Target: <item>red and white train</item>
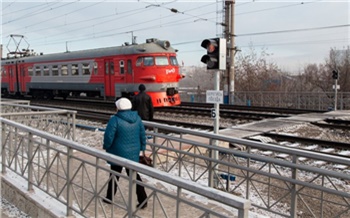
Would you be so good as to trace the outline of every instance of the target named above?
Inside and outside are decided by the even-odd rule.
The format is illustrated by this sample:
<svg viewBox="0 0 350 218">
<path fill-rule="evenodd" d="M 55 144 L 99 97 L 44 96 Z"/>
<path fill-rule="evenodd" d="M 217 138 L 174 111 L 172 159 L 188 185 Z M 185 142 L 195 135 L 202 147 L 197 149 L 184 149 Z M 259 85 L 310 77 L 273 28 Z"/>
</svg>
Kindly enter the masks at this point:
<svg viewBox="0 0 350 218">
<path fill-rule="evenodd" d="M 178 81 L 184 77 L 180 74 L 175 49 L 170 46 L 170 42 L 165 40 L 149 39 L 145 43 L 139 44 L 135 44 L 104 48 L 60 53 L 42 55 L 32 55 L 27 52 L 23 52 L 20 57 L 3 58 L 1 62 L 1 92 L 2 96 L 17 95 L 21 96 L 28 95 L 35 97 L 52 98 L 57 96 L 65 98 L 69 96 L 78 96 L 85 95 L 89 97 L 100 97 L 106 99 L 114 99 L 122 97 L 131 97 L 138 92 L 138 87 L 141 83 L 145 85 L 147 93 L 151 96 L 155 107 L 170 106 L 178 105 L 181 103 L 178 91 Z"/>
</svg>

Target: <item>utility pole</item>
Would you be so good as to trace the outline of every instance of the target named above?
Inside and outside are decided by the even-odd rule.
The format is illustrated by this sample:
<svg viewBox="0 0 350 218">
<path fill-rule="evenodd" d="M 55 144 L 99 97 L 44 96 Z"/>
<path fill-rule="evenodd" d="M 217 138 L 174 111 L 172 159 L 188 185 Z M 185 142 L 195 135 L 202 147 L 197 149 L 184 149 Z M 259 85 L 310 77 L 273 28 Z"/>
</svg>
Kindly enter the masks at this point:
<svg viewBox="0 0 350 218">
<path fill-rule="evenodd" d="M 334 88 L 335 92 L 334 99 L 334 111 L 338 110 L 337 109 L 337 96 L 338 82 L 339 74 L 337 69 L 336 69 L 332 71 L 332 78 L 334 79 L 335 83 Z"/>
<path fill-rule="evenodd" d="M 228 92 L 229 104 L 233 104 L 234 98 L 234 89 L 235 91 L 234 82 L 234 76 L 235 78 L 234 69 L 234 58 L 235 54 L 234 33 L 234 8 L 235 0 L 226 0 L 225 3 L 225 37 L 228 43 L 227 49 L 227 53 L 229 56 L 229 60 L 227 70 L 227 86 Z"/>
<path fill-rule="evenodd" d="M 334 105 L 334 111 L 338 110 L 337 109 L 337 91 L 338 87 L 337 89 L 338 83 L 337 85 L 338 79 L 335 79 L 335 90 Z"/>
</svg>

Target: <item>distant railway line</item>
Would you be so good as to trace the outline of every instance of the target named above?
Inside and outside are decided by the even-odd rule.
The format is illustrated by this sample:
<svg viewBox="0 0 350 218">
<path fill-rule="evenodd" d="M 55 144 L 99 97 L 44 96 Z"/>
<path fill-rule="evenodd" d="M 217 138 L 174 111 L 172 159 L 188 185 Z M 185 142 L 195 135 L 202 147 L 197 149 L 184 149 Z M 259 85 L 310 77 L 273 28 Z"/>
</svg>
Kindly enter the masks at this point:
<svg viewBox="0 0 350 218">
<path fill-rule="evenodd" d="M 284 108 L 256 107 L 241 106 L 231 105 L 220 105 L 220 117 L 227 119 L 236 119 L 259 120 L 269 118 L 286 117 L 290 116 L 294 114 L 311 113 L 320 113 L 325 111 L 305 110 L 300 110 Z M 39 100 L 31 100 L 32 104 L 45 105 L 55 107 L 65 105 L 72 109 L 77 109 L 86 107 L 98 111 L 102 110 L 109 111 L 115 111 L 115 106 L 113 101 L 104 101 L 90 100 L 72 99 L 62 100 L 56 99 L 51 101 Z M 181 105 L 172 107 L 159 107 L 155 108 L 156 112 L 168 113 L 194 115 L 199 116 L 210 117 L 210 112 L 213 104 L 196 103 L 182 102 Z"/>
<path fill-rule="evenodd" d="M 220 109 L 229 110 L 243 110 L 247 111 L 266 112 L 282 114 L 292 114 L 313 113 L 320 113 L 327 112 L 323 110 L 319 110 L 299 109 L 289 108 L 269 107 L 248 106 L 236 105 L 232 105 L 220 104 Z M 179 106 L 180 107 L 192 107 L 209 108 L 213 107 L 213 104 L 205 103 L 182 102 Z"/>
<path fill-rule="evenodd" d="M 207 129 L 213 125 L 196 124 L 196 117 L 200 117 L 202 119 L 207 119 L 209 124 L 212 120 L 210 118 L 210 111 L 213 106 L 212 104 L 182 102 L 181 106 L 171 107 L 165 107 L 155 108 L 155 113 L 167 118 L 169 119 L 156 119 L 155 121 L 172 125 L 177 124 L 181 126 L 192 128 L 193 127 Z M 229 119 L 233 126 L 235 125 L 235 121 L 244 122 L 248 122 L 272 118 L 288 117 L 294 114 L 313 113 L 320 113 L 325 111 L 315 110 L 300 110 L 284 108 L 269 108 L 227 105 L 220 105 L 220 118 L 225 119 Z M 50 101 L 44 100 L 32 100 L 30 104 L 35 105 L 62 108 L 74 110 L 79 110 L 78 115 L 87 119 L 99 120 L 104 122 L 108 120 L 110 116 L 115 113 L 115 107 L 114 102 L 110 101 L 82 100 L 73 99 L 69 100 L 60 100 L 55 99 Z M 312 122 L 311 124 L 319 126 L 323 128 L 343 129 L 348 130 L 350 129 L 350 120 L 331 119 L 327 119 L 323 122 Z M 175 118 L 179 115 L 186 117 L 190 117 L 190 122 L 182 122 Z M 226 127 L 222 126 L 221 129 Z"/>
</svg>

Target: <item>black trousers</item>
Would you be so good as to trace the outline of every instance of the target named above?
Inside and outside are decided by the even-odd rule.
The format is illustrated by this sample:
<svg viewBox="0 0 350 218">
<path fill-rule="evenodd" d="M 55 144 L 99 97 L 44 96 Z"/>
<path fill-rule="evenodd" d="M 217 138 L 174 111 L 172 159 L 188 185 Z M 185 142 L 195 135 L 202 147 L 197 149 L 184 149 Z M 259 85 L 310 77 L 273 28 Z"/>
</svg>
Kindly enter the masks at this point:
<svg viewBox="0 0 350 218">
<path fill-rule="evenodd" d="M 112 197 L 114 196 L 117 191 L 117 182 L 113 179 L 112 178 L 109 182 L 107 190 L 107 194 L 106 198 L 112 201 Z M 143 203 L 144 200 L 146 200 L 147 196 L 146 192 L 144 187 L 138 184 L 137 185 L 136 189 L 137 199 L 139 204 Z M 111 170 L 121 173 L 123 167 L 118 165 L 111 165 Z M 142 180 L 139 174 L 137 172 L 137 180 L 142 182 Z M 117 177 L 117 181 L 119 181 L 119 176 L 117 175 L 113 175 Z M 126 169 L 127 175 L 129 175 L 129 171 L 130 170 Z M 114 174 L 110 173 L 110 177 L 114 176 L 112 175 Z M 113 189 L 114 188 L 114 192 L 113 194 Z M 114 183 L 114 187 L 113 187 L 113 183 Z"/>
</svg>

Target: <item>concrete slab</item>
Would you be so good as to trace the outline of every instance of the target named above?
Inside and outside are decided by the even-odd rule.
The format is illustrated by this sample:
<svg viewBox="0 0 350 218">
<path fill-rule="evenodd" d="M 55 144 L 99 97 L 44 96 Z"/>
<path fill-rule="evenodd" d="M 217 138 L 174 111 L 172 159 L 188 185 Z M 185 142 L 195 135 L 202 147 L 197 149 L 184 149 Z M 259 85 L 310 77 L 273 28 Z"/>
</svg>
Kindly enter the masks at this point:
<svg viewBox="0 0 350 218">
<path fill-rule="evenodd" d="M 350 110 L 338 110 L 336 111 L 331 111 L 324 114 L 326 114 L 331 116 L 332 117 L 346 117 L 350 118 Z"/>
<path fill-rule="evenodd" d="M 309 114 L 304 114 L 296 115 L 291 117 L 285 118 L 281 118 L 281 120 L 297 121 L 300 122 L 316 122 L 321 121 L 325 119 L 330 117 L 330 116 L 326 114 L 314 113 L 307 113 Z"/>
<path fill-rule="evenodd" d="M 263 133 L 274 131 L 274 130 L 301 124 L 305 123 L 322 121 L 328 118 L 340 117 L 349 118 L 350 120 L 350 110 L 346 110 L 342 111 L 334 111 L 323 113 L 314 113 L 302 114 L 289 117 L 285 118 L 267 119 L 260 121 L 241 125 L 222 130 L 219 131 L 219 134 L 232 137 L 241 138 L 246 138 L 262 134 Z"/>
<path fill-rule="evenodd" d="M 265 120 L 257 122 L 242 125 L 219 131 L 220 134 L 233 137 L 241 138 L 245 138 L 257 135 L 260 135 L 261 133 L 268 132 L 281 128 L 285 127 L 289 127 L 295 125 L 300 124 L 301 122 L 285 120 L 274 119 L 272 120 Z"/>
</svg>

